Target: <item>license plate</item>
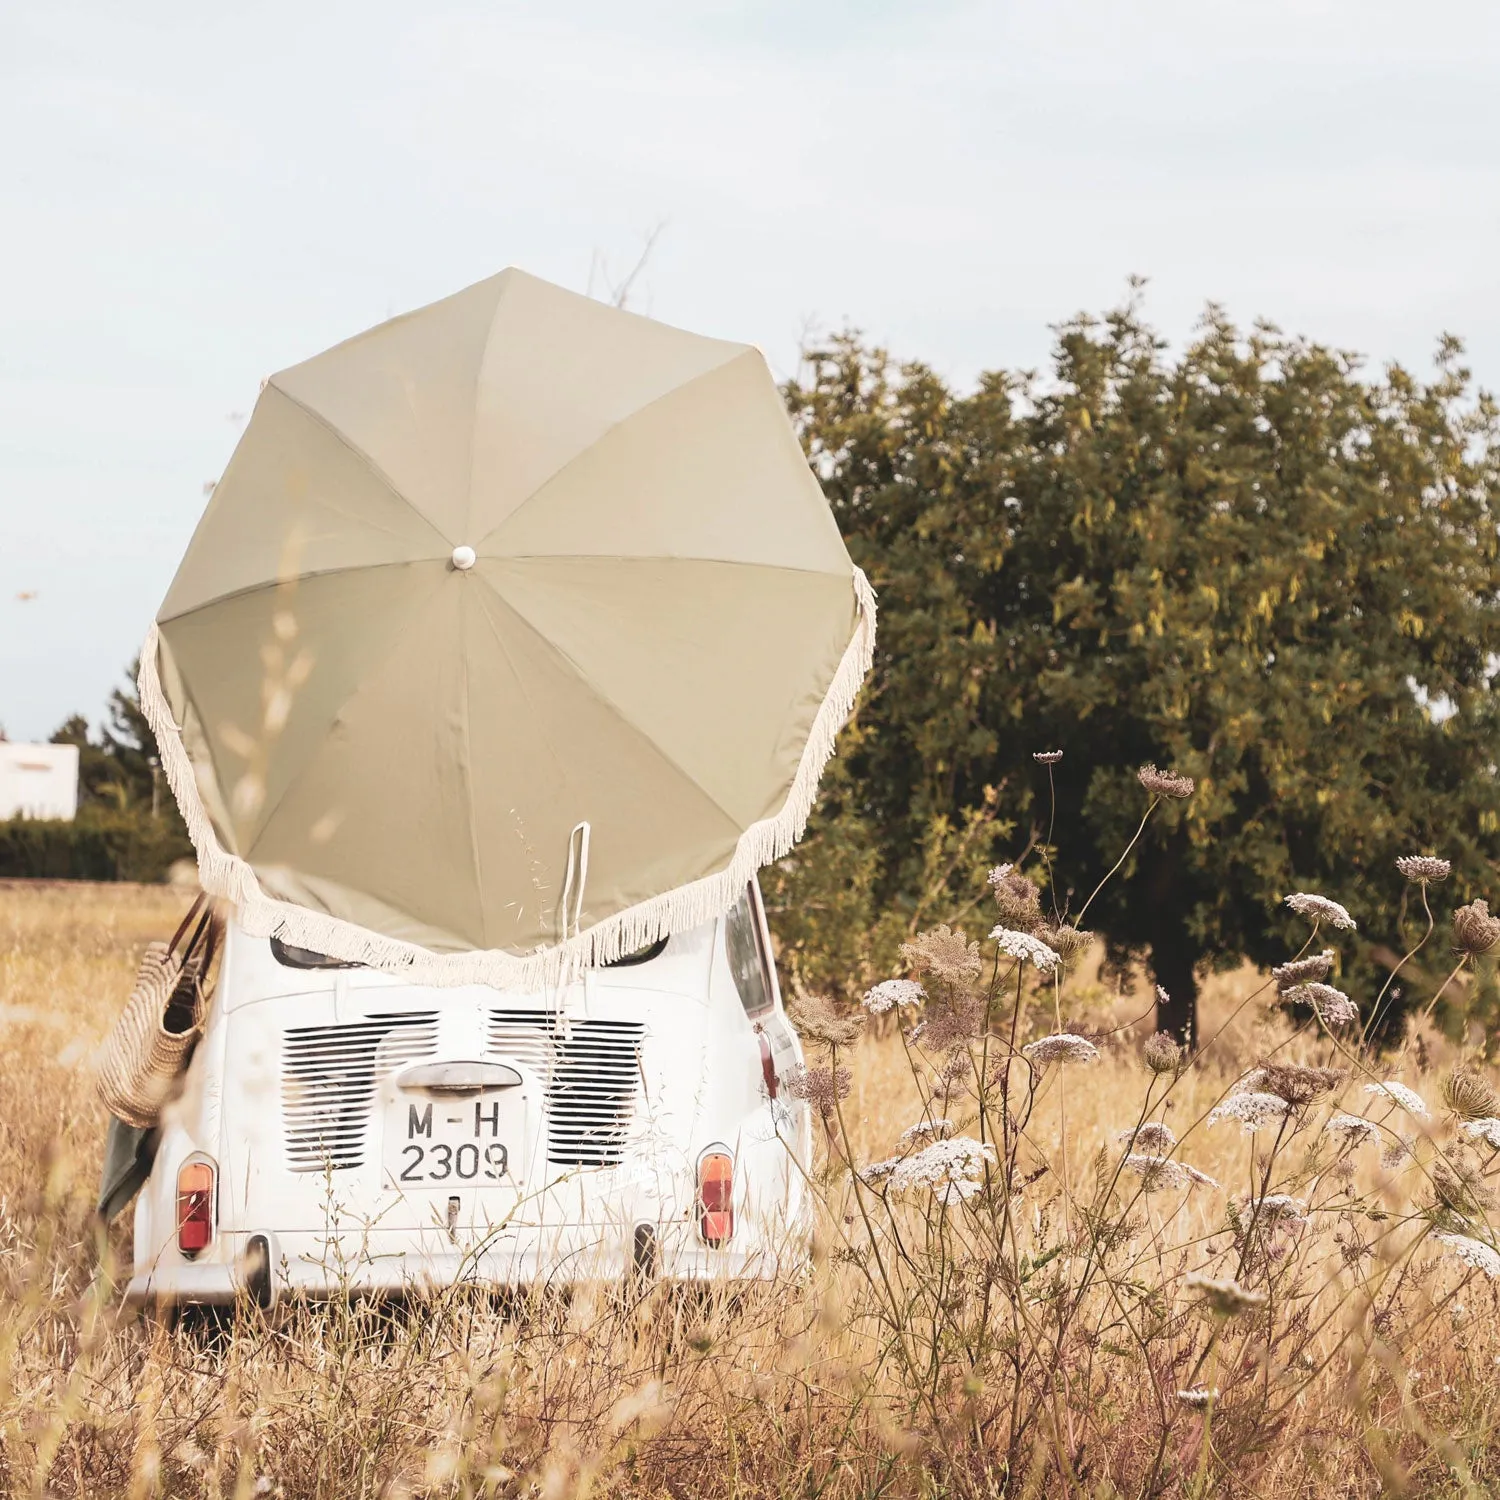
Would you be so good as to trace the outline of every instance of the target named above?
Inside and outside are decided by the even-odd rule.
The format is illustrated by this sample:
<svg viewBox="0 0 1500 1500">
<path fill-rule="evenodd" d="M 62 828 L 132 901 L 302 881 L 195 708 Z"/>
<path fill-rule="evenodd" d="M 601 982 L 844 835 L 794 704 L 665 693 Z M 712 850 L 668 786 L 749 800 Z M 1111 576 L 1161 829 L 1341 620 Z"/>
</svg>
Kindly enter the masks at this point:
<svg viewBox="0 0 1500 1500">
<path fill-rule="evenodd" d="M 404 1096 L 388 1107 L 384 1140 L 384 1163 L 388 1182 L 399 1188 L 514 1184 L 510 1152 L 519 1141 L 518 1120 L 504 1096 L 489 1095 L 478 1098 L 454 1099 Z"/>
</svg>

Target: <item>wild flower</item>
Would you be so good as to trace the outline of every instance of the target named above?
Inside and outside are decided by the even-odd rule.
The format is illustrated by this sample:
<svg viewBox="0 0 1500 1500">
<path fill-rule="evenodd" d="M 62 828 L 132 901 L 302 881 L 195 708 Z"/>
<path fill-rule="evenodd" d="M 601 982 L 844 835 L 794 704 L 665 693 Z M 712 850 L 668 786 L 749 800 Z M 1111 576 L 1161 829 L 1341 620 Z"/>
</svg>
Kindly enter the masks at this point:
<svg viewBox="0 0 1500 1500">
<path fill-rule="evenodd" d="M 1179 1164 L 1194 1184 L 1216 1188 L 1220 1188 L 1221 1184 L 1214 1178 L 1189 1164 L 1184 1162 Z"/>
<path fill-rule="evenodd" d="M 944 1207 L 953 1206 L 971 1197 L 982 1190 L 982 1183 L 966 1178 L 955 1178 L 947 1181 L 934 1189 L 936 1199 Z"/>
<path fill-rule="evenodd" d="M 835 1113 L 837 1103 L 848 1095 L 852 1082 L 852 1071 L 841 1065 L 834 1069 L 826 1067 L 809 1067 L 799 1064 L 789 1069 L 783 1077 L 784 1086 L 792 1097 L 806 1101 L 826 1119 Z"/>
<path fill-rule="evenodd" d="M 1098 1060 L 1098 1051 L 1094 1044 L 1085 1038 L 1069 1033 L 1059 1033 L 1046 1036 L 1022 1047 L 1023 1055 L 1034 1063 L 1044 1065 L 1054 1062 L 1090 1062 Z"/>
<path fill-rule="evenodd" d="M 920 983 L 907 979 L 888 979 L 877 984 L 864 994 L 862 1005 L 872 1014 L 880 1014 L 897 1007 L 918 1005 L 925 997 L 925 992 Z"/>
<path fill-rule="evenodd" d="M 859 1169 L 857 1174 L 860 1180 L 869 1186 L 877 1186 L 889 1179 L 900 1162 L 900 1158 L 892 1158 L 871 1163 Z"/>
<path fill-rule="evenodd" d="M 1193 778 L 1160 770 L 1153 764 L 1148 763 L 1140 768 L 1137 773 L 1138 781 L 1146 790 L 1154 795 L 1172 799 L 1184 799 L 1191 796 L 1196 788 Z"/>
<path fill-rule="evenodd" d="M 972 991 L 949 993 L 946 998 L 929 1007 L 921 1043 L 927 1050 L 940 1052 L 961 1045 L 977 1035 L 984 1025 L 985 1007 L 981 998 Z"/>
<path fill-rule="evenodd" d="M 997 926 L 988 935 L 995 941 L 1001 952 L 1021 962 L 1029 962 L 1041 973 L 1050 973 L 1062 964 L 1061 955 L 1038 938 L 1017 930 Z"/>
<path fill-rule="evenodd" d="M 1332 986 L 1319 982 L 1312 982 L 1293 986 L 1282 991 L 1282 996 L 1288 1003 L 1305 1005 L 1312 1009 L 1331 1027 L 1351 1024 L 1358 1019 L 1357 1007 L 1347 994 Z"/>
<path fill-rule="evenodd" d="M 1403 1135 L 1386 1146 L 1382 1153 L 1380 1160 L 1381 1167 L 1387 1170 L 1393 1170 L 1399 1167 L 1406 1161 L 1415 1159 L 1415 1137 L 1408 1135 Z"/>
<path fill-rule="evenodd" d="M 1500 1118 L 1486 1117 L 1465 1122 L 1459 1127 L 1467 1134 L 1476 1140 L 1480 1140 L 1493 1149 L 1500 1150 Z"/>
<path fill-rule="evenodd" d="M 1060 762 L 1063 757 L 1063 752 L 1059 750 L 1052 751 L 1034 752 L 1032 757 L 1037 763 L 1048 766 L 1054 765 Z"/>
<path fill-rule="evenodd" d="M 1185 1291 L 1198 1293 L 1212 1312 L 1221 1317 L 1230 1318 L 1255 1310 L 1265 1305 L 1268 1299 L 1267 1292 L 1246 1288 L 1234 1279 L 1215 1279 L 1199 1273 L 1187 1273 L 1183 1283 Z"/>
<path fill-rule="evenodd" d="M 901 954 L 908 966 L 951 989 L 963 989 L 973 984 L 981 975 L 983 964 L 978 944 L 968 942 L 961 930 L 952 930 L 944 923 L 901 945 Z"/>
<path fill-rule="evenodd" d="M 1039 888 L 1009 863 L 991 869 L 988 879 L 1001 920 L 1002 925 L 1028 932 L 1032 931 L 1042 923 Z"/>
<path fill-rule="evenodd" d="M 1345 1113 L 1338 1113 L 1331 1117 L 1323 1127 L 1325 1132 L 1344 1137 L 1347 1143 L 1356 1144 L 1378 1140 L 1380 1132 L 1377 1126 L 1371 1121 L 1362 1117 Z"/>
<path fill-rule="evenodd" d="M 1117 1137 L 1120 1142 L 1131 1144 L 1134 1148 L 1147 1153 L 1161 1154 L 1173 1148 L 1177 1143 L 1177 1138 L 1171 1128 L 1162 1121 L 1145 1121 L 1141 1125 L 1120 1132 Z"/>
<path fill-rule="evenodd" d="M 1500 1254 L 1488 1244 L 1471 1236 L 1455 1233 L 1443 1233 L 1435 1237 L 1454 1254 L 1462 1263 L 1481 1272 L 1490 1279 L 1500 1278 Z"/>
<path fill-rule="evenodd" d="M 951 1120 L 943 1118 L 927 1121 L 920 1121 L 907 1128 L 899 1138 L 898 1144 L 903 1150 L 908 1149 L 919 1142 L 949 1136 L 954 1128 Z"/>
<path fill-rule="evenodd" d="M 1254 1133 L 1271 1124 L 1281 1121 L 1289 1113 L 1290 1107 L 1287 1101 L 1272 1093 L 1249 1091 L 1230 1094 L 1210 1111 L 1206 1122 L 1213 1124 L 1231 1120 L 1240 1122 L 1246 1133 Z"/>
<path fill-rule="evenodd" d="M 1477 956 L 1487 953 L 1500 942 L 1500 919 L 1491 915 L 1486 900 L 1480 899 L 1456 909 L 1452 919 L 1455 950 L 1468 956 Z"/>
<path fill-rule="evenodd" d="M 995 1163 L 996 1155 L 993 1147 L 965 1135 L 935 1142 L 900 1162 L 891 1175 L 891 1188 L 902 1191 L 917 1187 L 937 1188 L 955 1180 L 965 1179 L 971 1181 L 982 1176 L 986 1162 Z"/>
<path fill-rule="evenodd" d="M 1175 1072 L 1183 1058 L 1183 1048 L 1168 1032 L 1157 1032 L 1143 1044 L 1142 1055 L 1148 1069 L 1155 1074 L 1165 1074 Z M 1165 991 L 1158 987 L 1158 995 L 1165 995 Z"/>
<path fill-rule="evenodd" d="M 1419 884 L 1438 883 L 1447 879 L 1451 872 L 1451 862 L 1443 858 L 1419 855 L 1397 857 L 1395 863 L 1398 870 L 1408 882 Z"/>
<path fill-rule="evenodd" d="M 1191 1409 L 1203 1409 L 1219 1399 L 1221 1393 L 1217 1387 L 1210 1388 L 1200 1385 L 1176 1392 L 1178 1401 Z"/>
<path fill-rule="evenodd" d="M 1283 992 L 1306 983 L 1325 979 L 1332 968 L 1335 957 L 1333 950 L 1327 948 L 1321 952 L 1274 967 L 1271 972 L 1279 991 Z"/>
<path fill-rule="evenodd" d="M 1367 1084 L 1364 1088 L 1365 1094 L 1381 1096 L 1413 1115 L 1424 1119 L 1430 1117 L 1430 1112 L 1424 1100 L 1413 1090 L 1405 1085 L 1393 1080 Z"/>
<path fill-rule="evenodd" d="M 1310 893 L 1295 893 L 1285 898 L 1285 904 L 1300 915 L 1308 917 L 1318 924 L 1325 923 L 1337 930 L 1356 931 L 1356 923 L 1346 908 L 1339 903 L 1323 896 Z"/>
</svg>

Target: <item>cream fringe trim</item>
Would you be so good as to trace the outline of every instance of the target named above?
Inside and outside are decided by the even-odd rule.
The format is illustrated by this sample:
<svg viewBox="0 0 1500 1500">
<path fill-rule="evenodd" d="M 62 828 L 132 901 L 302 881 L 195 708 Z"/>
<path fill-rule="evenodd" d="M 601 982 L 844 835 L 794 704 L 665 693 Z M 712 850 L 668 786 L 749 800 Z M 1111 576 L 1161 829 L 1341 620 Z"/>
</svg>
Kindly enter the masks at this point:
<svg viewBox="0 0 1500 1500">
<path fill-rule="evenodd" d="M 156 737 L 163 769 L 197 853 L 200 883 L 209 894 L 231 901 L 240 924 L 251 933 L 394 974 L 417 984 L 444 987 L 474 984 L 536 992 L 564 982 L 585 968 L 602 965 L 668 936 L 716 918 L 731 907 L 748 881 L 761 868 L 787 853 L 804 831 L 822 773 L 873 660 L 876 625 L 876 598 L 862 570 L 852 570 L 859 622 L 811 727 L 792 787 L 780 813 L 743 831 L 728 868 L 630 907 L 557 944 L 519 955 L 497 949 L 442 954 L 374 932 L 348 921 L 266 895 L 249 863 L 221 847 L 204 805 L 193 768 L 158 676 L 158 626 L 153 622 L 142 648 L 138 681 L 142 709 Z"/>
</svg>

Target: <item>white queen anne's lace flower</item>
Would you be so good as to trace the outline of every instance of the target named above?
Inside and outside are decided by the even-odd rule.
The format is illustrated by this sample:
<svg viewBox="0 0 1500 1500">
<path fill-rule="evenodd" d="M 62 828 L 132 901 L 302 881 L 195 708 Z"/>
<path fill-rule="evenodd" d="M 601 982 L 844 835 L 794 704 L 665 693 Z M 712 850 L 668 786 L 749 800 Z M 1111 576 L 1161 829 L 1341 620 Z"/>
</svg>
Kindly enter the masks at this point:
<svg viewBox="0 0 1500 1500">
<path fill-rule="evenodd" d="M 1356 923 L 1346 908 L 1337 902 L 1317 894 L 1299 892 L 1287 897 L 1286 904 L 1294 911 L 1319 923 L 1324 923 L 1336 929 L 1352 931 L 1356 929 Z"/>
<path fill-rule="evenodd" d="M 1252 1091 L 1230 1094 L 1211 1110 L 1207 1118 L 1209 1125 L 1226 1121 L 1238 1121 L 1247 1133 L 1253 1133 L 1283 1119 L 1291 1109 L 1287 1101 L 1274 1094 Z"/>
<path fill-rule="evenodd" d="M 1358 1019 L 1357 1007 L 1347 994 L 1333 986 L 1320 982 L 1310 982 L 1293 986 L 1282 992 L 1284 999 L 1295 1004 L 1305 1004 L 1318 1013 L 1329 1026 L 1339 1026 L 1351 1024 Z"/>
<path fill-rule="evenodd" d="M 1131 1144 L 1133 1148 L 1145 1153 L 1163 1155 L 1177 1144 L 1177 1138 L 1169 1126 L 1159 1121 L 1147 1121 L 1138 1126 L 1120 1132 L 1117 1137 L 1120 1142 Z"/>
<path fill-rule="evenodd" d="M 1500 1149 L 1500 1118 L 1490 1117 L 1484 1117 L 1461 1124 L 1460 1128 L 1472 1137 L 1483 1142 L 1494 1149 Z"/>
<path fill-rule="evenodd" d="M 1257 1200 L 1244 1200 L 1241 1211 L 1247 1217 L 1253 1214 L 1259 1223 L 1297 1227 L 1307 1222 L 1306 1204 L 1288 1194 L 1269 1194 Z"/>
<path fill-rule="evenodd" d="M 997 944 L 1001 952 L 1023 962 L 1029 962 L 1041 973 L 1050 973 L 1062 963 L 1061 957 L 1055 950 L 1039 939 L 1029 934 L 997 925 L 989 935 Z"/>
<path fill-rule="evenodd" d="M 1142 1178 L 1142 1191 L 1149 1192 L 1187 1188 L 1192 1185 L 1192 1180 L 1181 1164 L 1166 1157 L 1131 1152 L 1122 1159 L 1122 1169 Z"/>
<path fill-rule="evenodd" d="M 1193 1409 L 1203 1409 L 1219 1399 L 1220 1392 L 1217 1387 L 1211 1388 L 1200 1385 L 1177 1391 L 1177 1399 L 1184 1405 Z"/>
<path fill-rule="evenodd" d="M 981 1184 L 975 1180 L 963 1178 L 949 1180 L 934 1190 L 937 1201 L 944 1207 L 951 1207 L 968 1199 L 981 1190 Z"/>
<path fill-rule="evenodd" d="M 858 1170 L 857 1174 L 860 1180 L 869 1186 L 877 1186 L 889 1179 L 900 1164 L 900 1158 L 893 1158 L 885 1160 L 873 1162 Z"/>
<path fill-rule="evenodd" d="M 1361 1143 L 1379 1140 L 1379 1129 L 1373 1122 L 1362 1117 L 1345 1113 L 1338 1113 L 1331 1117 L 1324 1126 L 1325 1132 L 1343 1136 L 1349 1143 Z"/>
<path fill-rule="evenodd" d="M 940 1188 L 951 1182 L 961 1180 L 975 1181 L 983 1174 L 985 1163 L 996 1161 L 996 1155 L 993 1147 L 965 1135 L 946 1140 L 936 1141 L 899 1163 L 891 1175 L 891 1186 L 898 1191 L 919 1187 Z"/>
<path fill-rule="evenodd" d="M 897 1007 L 918 1005 L 925 997 L 925 991 L 919 982 L 908 979 L 888 979 L 877 984 L 864 995 L 862 1003 L 867 1011 L 873 1014 L 880 1014 Z"/>
<path fill-rule="evenodd" d="M 1500 1254 L 1487 1243 L 1469 1236 L 1458 1234 L 1441 1234 L 1436 1237 L 1463 1263 L 1480 1271 L 1490 1279 L 1500 1278 Z"/>
<path fill-rule="evenodd" d="M 1430 1112 L 1424 1100 L 1412 1089 L 1396 1081 L 1389 1080 L 1365 1085 L 1364 1092 L 1370 1095 L 1380 1095 L 1413 1115 L 1422 1118 L 1429 1118 Z"/>
<path fill-rule="evenodd" d="M 1093 1043 L 1082 1037 L 1068 1033 L 1059 1033 L 1047 1036 L 1025 1045 L 1022 1049 L 1024 1056 L 1034 1063 L 1041 1064 L 1072 1061 L 1089 1062 L 1097 1060 L 1099 1054 Z"/>
</svg>

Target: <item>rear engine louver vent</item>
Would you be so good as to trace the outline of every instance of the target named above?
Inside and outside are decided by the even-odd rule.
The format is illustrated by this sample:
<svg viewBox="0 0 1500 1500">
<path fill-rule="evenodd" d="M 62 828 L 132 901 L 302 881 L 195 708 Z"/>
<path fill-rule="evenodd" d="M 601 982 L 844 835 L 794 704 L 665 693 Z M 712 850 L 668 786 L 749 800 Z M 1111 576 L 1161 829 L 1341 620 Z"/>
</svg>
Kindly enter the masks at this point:
<svg viewBox="0 0 1500 1500">
<path fill-rule="evenodd" d="M 634 1104 L 641 1086 L 641 1049 L 645 1031 L 643 1023 L 595 1019 L 563 1021 L 550 1011 L 491 1010 L 488 1031 L 491 1052 L 529 1065 L 543 1081 L 547 1100 L 549 1160 L 553 1165 L 605 1166 L 620 1163 Z"/>
<path fill-rule="evenodd" d="M 288 1167 L 292 1172 L 311 1173 L 357 1167 L 362 1164 L 377 1084 L 393 1068 L 434 1055 L 437 1043 L 437 1017 L 435 1012 L 371 1016 L 348 1024 L 287 1028 L 283 1040 L 282 1097 Z"/>
</svg>

